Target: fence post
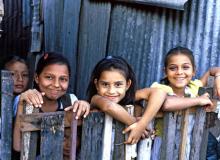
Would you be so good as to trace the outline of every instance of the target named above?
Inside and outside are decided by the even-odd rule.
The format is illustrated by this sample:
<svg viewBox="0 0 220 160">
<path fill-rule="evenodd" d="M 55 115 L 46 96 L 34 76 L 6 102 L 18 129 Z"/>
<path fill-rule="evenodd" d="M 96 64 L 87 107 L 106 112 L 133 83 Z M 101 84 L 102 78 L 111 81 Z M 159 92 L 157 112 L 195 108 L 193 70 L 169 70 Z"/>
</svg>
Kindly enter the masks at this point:
<svg viewBox="0 0 220 160">
<path fill-rule="evenodd" d="M 22 134 L 21 151 L 20 159 L 23 160 L 35 160 L 36 156 L 37 147 L 36 143 L 37 145 L 37 140 L 38 136 L 37 132 L 24 131 L 26 132 L 22 132 Z M 35 108 L 31 105 L 26 104 L 24 107 L 24 114 L 32 114 L 34 112 L 38 112 L 40 111 L 36 108 Z"/>
<path fill-rule="evenodd" d="M 102 156 L 102 160 L 111 160 L 111 151 L 112 145 L 111 147 L 112 143 L 112 127 L 113 119 L 110 115 L 106 114 L 105 115 L 104 129 L 103 136 L 103 145 Z"/>
<path fill-rule="evenodd" d="M 82 128 L 82 132 L 81 149 L 81 159 L 84 160 L 101 160 L 102 158 L 103 136 L 104 122 L 104 118 L 105 114 L 102 112 L 91 112 L 88 117 L 84 120 Z"/>
<path fill-rule="evenodd" d="M 205 122 L 200 124 L 200 125 L 203 124 L 203 128 L 201 125 L 200 129 L 201 128 L 199 132 L 197 131 L 201 136 L 201 141 L 199 146 L 196 146 L 197 143 L 196 138 L 192 145 L 194 145 L 191 151 L 192 158 L 191 158 L 192 160 L 194 156 L 196 158 L 194 158 L 195 160 L 198 156 L 199 159 L 206 159 L 207 146 L 208 142 L 208 135 L 211 130 L 213 131 L 217 131 L 219 135 L 220 131 L 219 130 L 219 125 L 218 125 L 220 121 L 217 118 L 217 114 L 215 113 L 205 113 L 205 111 L 202 112 L 204 112 L 203 115 L 204 113 L 203 117 Z M 208 92 L 211 98 L 211 99 L 215 98 L 214 93 L 214 77 L 209 77 L 207 87 L 204 87 L 200 88 L 199 93 L 199 95 L 201 95 L 207 92 Z M 196 151 L 197 148 L 197 153 Z M 201 114 L 203 113 L 199 113 Z M 195 156 L 197 155 L 197 157 Z"/>
<path fill-rule="evenodd" d="M 11 158 L 12 139 L 12 119 L 13 111 L 12 107 L 13 95 L 13 82 L 11 74 L 9 71 L 3 71 L 2 69 L 1 74 L 1 101 L 0 128 L 0 159 L 3 160 L 10 160 Z"/>
<path fill-rule="evenodd" d="M 176 131 L 177 115 L 177 114 L 173 112 L 169 112 L 164 114 L 164 126 L 168 126 L 164 128 L 162 140 L 161 151 L 160 159 L 163 160 L 173 160 L 174 152 L 175 139 L 174 141 Z M 170 138 L 171 137 L 173 138 Z"/>
<path fill-rule="evenodd" d="M 42 117 L 41 126 L 41 140 L 40 155 L 40 159 L 43 160 L 50 160 L 48 159 L 55 160 L 62 160 L 63 158 L 63 146 L 64 128 L 64 113 L 59 114 L 51 115 L 50 115 Z M 40 114 L 44 114 L 46 113 L 42 113 Z"/>
</svg>

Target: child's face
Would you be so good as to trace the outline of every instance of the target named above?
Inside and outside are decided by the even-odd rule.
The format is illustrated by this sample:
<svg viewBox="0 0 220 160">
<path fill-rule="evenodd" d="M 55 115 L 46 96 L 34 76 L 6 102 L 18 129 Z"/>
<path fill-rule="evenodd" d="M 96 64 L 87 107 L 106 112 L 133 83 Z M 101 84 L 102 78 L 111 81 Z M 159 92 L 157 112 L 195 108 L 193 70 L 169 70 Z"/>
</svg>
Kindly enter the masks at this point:
<svg viewBox="0 0 220 160">
<path fill-rule="evenodd" d="M 127 91 L 131 84 L 131 80 L 130 80 L 127 82 L 123 74 L 118 70 L 114 70 L 110 71 L 103 71 L 100 76 L 99 80 L 96 79 L 94 82 L 96 86 L 97 92 L 100 95 L 109 99 L 110 100 L 115 102 L 116 103 L 120 102 L 124 97 Z"/>
<path fill-rule="evenodd" d="M 187 56 L 181 54 L 179 55 L 174 55 L 170 57 L 168 64 L 165 70 L 166 75 L 169 81 L 169 84 L 173 89 L 175 93 L 175 90 L 180 90 L 184 91 L 185 86 L 187 86 L 192 78 L 195 74 L 195 72 L 192 64 L 190 60 Z"/>
<path fill-rule="evenodd" d="M 27 66 L 23 63 L 19 62 L 16 62 L 14 63 L 7 66 L 6 65 L 6 69 L 12 72 L 12 76 L 14 83 L 14 94 L 19 94 L 26 90 L 28 83 L 29 77 L 28 70 Z"/>
<path fill-rule="evenodd" d="M 45 95 L 48 99 L 52 100 L 56 100 L 66 93 L 69 83 L 69 73 L 68 69 L 66 65 L 56 64 L 53 64 L 46 66 L 40 74 L 35 76 L 35 81 L 38 85 L 41 92 L 45 92 Z"/>
</svg>

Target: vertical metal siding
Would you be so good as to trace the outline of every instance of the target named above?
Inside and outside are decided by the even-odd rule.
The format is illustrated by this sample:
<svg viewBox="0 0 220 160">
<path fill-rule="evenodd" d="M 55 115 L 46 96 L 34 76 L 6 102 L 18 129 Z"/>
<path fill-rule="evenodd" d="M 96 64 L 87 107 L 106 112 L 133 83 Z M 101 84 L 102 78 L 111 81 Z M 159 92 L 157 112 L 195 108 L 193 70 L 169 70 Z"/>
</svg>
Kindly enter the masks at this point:
<svg viewBox="0 0 220 160">
<path fill-rule="evenodd" d="M 4 57 L 9 54 L 17 54 L 21 56 L 25 56 L 27 53 L 29 48 L 30 28 L 26 27 L 24 28 L 22 25 L 22 0 L 4 0 L 4 6 L 5 12 L 2 23 L 2 27 L 3 33 L 0 42 L 1 47 L 0 52 L 1 50 L 1 55 Z"/>
<path fill-rule="evenodd" d="M 180 45 L 188 47 L 193 50 L 196 61 L 197 71 L 197 77 L 202 75 L 210 66 L 220 66 L 220 13 L 220 0 L 189 0 L 185 6 L 185 10 L 181 11 L 159 7 L 130 3 L 112 1 L 110 2 L 105 2 L 85 0 L 70 0 L 66 1 L 54 0 L 43 0 L 42 19 L 44 26 L 44 42 L 42 50 L 62 52 L 68 57 L 71 63 L 73 78 L 71 81 L 71 88 L 75 87 L 77 94 L 80 98 L 85 97 L 85 91 L 87 86 L 90 73 L 97 61 L 107 55 L 119 55 L 124 57 L 133 67 L 136 73 L 138 81 L 141 87 L 149 86 L 154 81 L 158 81 L 163 75 L 163 59 L 167 51 L 173 47 Z M 18 16 L 22 13 L 17 9 L 21 4 L 21 0 L 4 0 L 6 6 L 4 27 L 7 34 L 3 42 L 7 48 L 20 48 L 17 46 L 24 46 L 15 38 L 21 36 L 22 31 L 16 31 L 17 28 L 22 30 L 22 27 L 14 27 L 21 23 Z M 23 26 L 29 26 L 32 14 L 33 7 L 30 0 L 22 1 Z M 14 18 L 18 19 L 17 22 Z"/>
<path fill-rule="evenodd" d="M 86 89 L 88 85 L 91 72 L 96 63 L 102 58 L 105 57 L 107 45 L 107 40 L 109 28 L 110 16 L 111 6 L 109 2 L 108 3 L 100 2 L 93 2 L 86 0 L 84 0 L 82 4 L 80 20 L 79 34 L 78 53 L 77 79 L 77 84 L 76 82 L 77 91 L 76 89 L 77 96 L 81 98 L 85 98 L 86 93 Z"/>
<path fill-rule="evenodd" d="M 197 76 L 201 76 L 210 66 L 219 66 L 219 46 L 220 42 L 219 27 L 220 20 L 219 19 L 219 14 L 220 2 L 216 0 L 207 1 L 203 0 L 192 0 L 186 5 L 186 9 L 184 11 L 179 11 L 168 9 L 163 9 L 155 7 L 141 7 L 132 5 L 116 4 L 113 6 L 111 18 L 111 26 L 109 42 L 108 54 L 120 55 L 127 59 L 132 65 L 137 75 L 137 78 L 141 87 L 148 86 L 154 81 L 158 81 L 163 76 L 163 58 L 168 50 L 178 45 L 185 46 L 193 50 L 196 59 L 197 71 Z M 139 23 L 143 21 L 141 25 Z M 143 37 L 144 34 L 147 37 Z"/>
</svg>

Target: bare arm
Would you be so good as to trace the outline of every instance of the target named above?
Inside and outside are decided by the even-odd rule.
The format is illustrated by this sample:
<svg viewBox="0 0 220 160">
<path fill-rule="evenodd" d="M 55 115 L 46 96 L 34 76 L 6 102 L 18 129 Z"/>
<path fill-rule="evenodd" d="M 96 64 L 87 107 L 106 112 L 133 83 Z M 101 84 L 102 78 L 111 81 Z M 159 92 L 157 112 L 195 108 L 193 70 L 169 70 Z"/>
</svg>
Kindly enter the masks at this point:
<svg viewBox="0 0 220 160">
<path fill-rule="evenodd" d="M 136 100 L 143 99 L 147 100 L 148 101 L 147 106 L 143 115 L 141 119 L 137 122 L 131 125 L 123 131 L 125 133 L 130 131 L 129 137 L 125 143 L 130 143 L 132 144 L 137 143 L 143 133 L 150 122 L 155 116 L 163 104 L 166 97 L 166 92 L 163 91 L 159 89 L 153 88 L 144 88 L 146 89 L 138 90 L 136 93 Z"/>
<path fill-rule="evenodd" d="M 131 116 L 122 106 L 116 103 L 111 101 L 104 97 L 98 95 L 94 95 L 96 96 L 93 96 L 91 101 L 91 105 L 93 105 L 99 108 L 99 109 L 113 117 L 115 119 L 127 125 L 131 125 L 132 124 L 136 121 L 135 117 Z"/>
<path fill-rule="evenodd" d="M 208 94 L 204 94 L 204 95 L 197 97 L 193 98 L 179 97 L 171 96 L 167 96 L 166 100 L 163 105 L 162 110 L 165 111 L 176 111 L 188 108 L 195 106 L 206 106 L 210 108 L 214 107 L 213 106 L 213 105 L 210 99 L 209 98 Z"/>
</svg>

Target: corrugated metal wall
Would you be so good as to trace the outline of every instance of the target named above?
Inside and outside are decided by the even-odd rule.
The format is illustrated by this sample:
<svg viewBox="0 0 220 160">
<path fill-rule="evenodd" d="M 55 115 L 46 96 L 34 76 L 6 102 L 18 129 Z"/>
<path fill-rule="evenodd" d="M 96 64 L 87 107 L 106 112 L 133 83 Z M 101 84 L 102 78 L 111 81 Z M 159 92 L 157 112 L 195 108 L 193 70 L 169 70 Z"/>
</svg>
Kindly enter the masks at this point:
<svg viewBox="0 0 220 160">
<path fill-rule="evenodd" d="M 196 59 L 197 71 L 197 76 L 201 75 L 211 66 L 220 66 L 220 13 L 220 0 L 189 0 L 184 11 L 151 6 L 134 3 L 116 2 L 115 1 L 107 2 L 95 0 L 68 0 L 64 1 L 58 0 L 33 0 L 40 3 L 41 8 L 39 12 L 39 20 L 38 24 L 43 26 L 44 36 L 42 40 L 41 50 L 62 52 L 67 56 L 71 63 L 72 69 L 71 90 L 75 92 L 79 98 L 84 98 L 86 89 L 91 71 L 96 62 L 107 55 L 119 55 L 128 60 L 135 70 L 140 87 L 148 86 L 154 81 L 158 81 L 163 75 L 163 58 L 167 51 L 174 46 L 181 45 L 188 47 L 193 50 Z M 30 7 L 27 7 L 30 1 L 22 4 L 25 9 L 23 17 L 31 17 Z M 26 24 L 32 23 L 27 19 Z M 33 50 L 31 52 L 39 52 Z"/>
<path fill-rule="evenodd" d="M 9 54 L 18 54 L 22 56 L 26 56 L 29 50 L 30 40 L 29 42 L 30 32 L 30 28 L 22 26 L 22 16 L 25 15 L 22 8 L 22 0 L 3 0 L 4 6 L 4 15 L 2 23 L 2 29 L 3 31 L 2 36 L 0 40 L 0 47 L 1 57 L 3 57 Z M 26 5 L 30 7 L 30 3 L 26 3 L 28 4 Z M 25 3 L 27 2 L 29 1 L 25 1 Z M 31 18 L 30 16 L 29 19 Z"/>
<path fill-rule="evenodd" d="M 91 73 L 91 69 L 104 53 L 107 55 L 119 55 L 127 59 L 134 69 L 135 70 L 140 87 L 148 86 L 154 81 L 159 81 L 163 75 L 163 58 L 167 51 L 173 47 L 180 45 L 188 47 L 193 50 L 196 59 L 197 71 L 197 77 L 202 75 L 210 66 L 220 66 L 220 18 L 219 20 L 220 12 L 220 1 L 216 0 L 190 0 L 185 7 L 184 11 L 175 10 L 157 7 L 139 5 L 122 3 L 107 3 L 83 1 L 82 9 L 82 13 L 86 12 L 85 14 L 81 14 L 81 21 L 85 21 L 88 22 L 79 26 L 83 31 L 79 32 L 79 39 L 82 39 L 79 44 L 79 56 L 82 59 L 79 67 L 83 72 L 77 73 L 79 74 L 77 89 L 77 94 L 83 97 L 85 94 L 85 85 L 88 81 L 89 73 Z M 108 29 L 108 35 L 99 28 L 100 22 L 102 27 Z M 90 42 L 95 42 L 91 45 L 84 45 Z M 102 16 L 94 14 L 100 12 Z M 100 46 L 104 47 L 108 47 L 100 50 Z"/>
</svg>

